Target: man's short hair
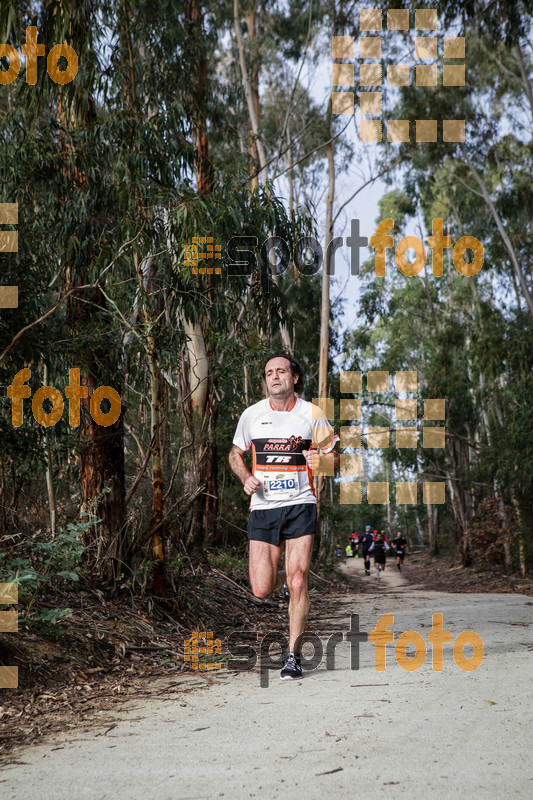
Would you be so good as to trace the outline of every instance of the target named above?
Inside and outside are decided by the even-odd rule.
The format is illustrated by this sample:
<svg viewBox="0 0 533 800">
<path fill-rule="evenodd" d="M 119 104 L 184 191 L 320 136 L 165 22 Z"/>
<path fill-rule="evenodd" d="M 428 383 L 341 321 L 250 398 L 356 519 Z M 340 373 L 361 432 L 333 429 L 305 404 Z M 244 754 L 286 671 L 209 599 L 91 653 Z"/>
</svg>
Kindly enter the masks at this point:
<svg viewBox="0 0 533 800">
<path fill-rule="evenodd" d="M 292 376 L 298 375 L 298 379 L 295 385 L 295 391 L 299 392 L 303 388 L 302 373 L 300 366 L 296 360 L 287 352 L 277 352 L 268 356 L 264 367 L 264 371 L 266 370 L 266 366 L 271 359 L 278 358 L 284 358 L 289 362 Z"/>
</svg>

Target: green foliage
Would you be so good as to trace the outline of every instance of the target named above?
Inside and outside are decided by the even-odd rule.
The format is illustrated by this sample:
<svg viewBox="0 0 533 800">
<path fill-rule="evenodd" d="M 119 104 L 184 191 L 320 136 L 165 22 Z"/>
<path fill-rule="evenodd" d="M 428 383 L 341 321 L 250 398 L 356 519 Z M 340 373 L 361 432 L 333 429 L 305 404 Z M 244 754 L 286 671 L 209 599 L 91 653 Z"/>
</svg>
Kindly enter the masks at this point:
<svg viewBox="0 0 533 800">
<path fill-rule="evenodd" d="M 234 553 L 228 552 L 220 551 L 209 554 L 209 562 L 211 566 L 228 573 L 235 572 L 246 572 L 248 564 L 246 557 L 239 556 Z"/>
<path fill-rule="evenodd" d="M 50 597 L 52 592 L 60 587 L 68 588 L 78 583 L 84 571 L 82 563 L 85 549 L 81 539 L 88 530 L 100 521 L 96 520 L 88 522 L 69 523 L 64 530 L 59 530 L 53 540 L 47 541 L 32 540 L 27 546 L 28 555 L 24 557 L 7 558 L 5 553 L 0 553 L 0 581 L 17 583 L 18 587 L 19 602 L 24 610 L 23 620 L 28 627 L 36 629 L 46 634 L 61 634 L 60 620 L 68 617 L 73 613 L 71 608 L 62 608 L 34 610 L 35 603 L 40 593 Z"/>
</svg>

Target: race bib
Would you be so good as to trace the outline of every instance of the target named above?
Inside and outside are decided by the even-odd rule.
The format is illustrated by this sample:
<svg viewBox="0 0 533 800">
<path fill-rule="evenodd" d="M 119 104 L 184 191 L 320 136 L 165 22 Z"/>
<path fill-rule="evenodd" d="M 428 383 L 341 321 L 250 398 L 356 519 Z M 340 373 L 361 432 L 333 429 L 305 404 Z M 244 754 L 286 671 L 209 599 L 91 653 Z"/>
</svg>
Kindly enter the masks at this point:
<svg viewBox="0 0 533 800">
<path fill-rule="evenodd" d="M 263 491 L 265 499 L 269 501 L 286 500 L 298 496 L 299 492 L 299 481 L 298 472 L 281 471 L 279 472 L 272 471 L 270 472 L 262 472 L 261 477 L 263 485 Z"/>
</svg>

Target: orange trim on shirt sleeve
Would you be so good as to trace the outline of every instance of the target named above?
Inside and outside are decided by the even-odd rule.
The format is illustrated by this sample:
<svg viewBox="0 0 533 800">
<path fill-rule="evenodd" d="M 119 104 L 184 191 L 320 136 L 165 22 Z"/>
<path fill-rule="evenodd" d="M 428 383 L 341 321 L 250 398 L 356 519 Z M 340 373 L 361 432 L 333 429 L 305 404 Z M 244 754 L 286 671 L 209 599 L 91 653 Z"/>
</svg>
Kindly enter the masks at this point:
<svg viewBox="0 0 533 800">
<path fill-rule="evenodd" d="M 307 474 L 310 488 L 316 500 L 316 494 L 314 489 L 313 480 L 313 474 L 311 469 L 307 464 Z"/>
<path fill-rule="evenodd" d="M 320 448 L 322 452 L 326 454 L 332 451 L 339 440 L 339 439 L 338 435 L 334 433 L 332 437 L 332 444 L 330 445 L 326 448 L 322 447 Z"/>
<path fill-rule="evenodd" d="M 253 442 L 251 443 L 252 453 L 252 474 L 255 478 L 256 457 L 256 451 Z M 249 505 L 250 510 L 251 508 L 253 495 L 251 495 L 250 498 Z"/>
</svg>

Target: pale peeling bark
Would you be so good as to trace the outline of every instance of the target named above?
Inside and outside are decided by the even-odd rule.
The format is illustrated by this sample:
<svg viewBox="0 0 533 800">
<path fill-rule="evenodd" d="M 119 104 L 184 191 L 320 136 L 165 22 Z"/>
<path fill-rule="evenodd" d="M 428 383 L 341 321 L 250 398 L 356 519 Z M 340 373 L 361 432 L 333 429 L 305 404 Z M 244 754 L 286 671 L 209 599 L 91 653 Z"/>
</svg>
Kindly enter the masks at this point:
<svg viewBox="0 0 533 800">
<path fill-rule="evenodd" d="M 256 110 L 256 104 L 247 71 L 243 43 L 240 28 L 240 7 L 239 0 L 234 0 L 234 26 L 235 34 L 239 56 L 239 61 L 242 79 L 252 131 L 254 138 L 261 170 L 259 176 L 265 184 L 267 180 L 267 172 L 266 165 L 267 161 L 263 145 L 259 137 L 259 122 Z"/>
<path fill-rule="evenodd" d="M 323 264 L 321 290 L 321 312 L 319 358 L 319 398 L 326 398 L 328 394 L 327 378 L 328 373 L 329 334 L 330 298 L 330 244 L 333 237 L 333 208 L 335 188 L 335 168 L 332 138 L 331 115 L 331 104 L 328 111 L 329 135 L 329 140 L 326 148 L 328 165 L 328 191 L 326 207 L 325 246 L 326 257 Z M 314 482 L 317 499 L 317 510 L 320 517 L 320 507 L 321 495 L 324 483 L 324 477 L 317 477 Z M 325 532 L 322 527 L 321 538 L 321 552 L 325 552 L 325 542 L 322 542 Z"/>
<path fill-rule="evenodd" d="M 192 412 L 198 416 L 200 420 L 203 419 L 207 402 L 209 367 L 204 338 L 200 323 L 196 322 L 193 323 L 184 318 L 183 325 L 187 338 L 187 350 L 189 370 L 190 403 Z"/>
<path fill-rule="evenodd" d="M 430 555 L 436 555 L 437 551 L 437 537 L 436 514 L 435 515 L 436 507 L 432 504 L 428 503 L 427 506 L 428 532 L 429 542 L 429 551 Z"/>
<path fill-rule="evenodd" d="M 234 0 L 234 27 L 239 57 L 239 62 L 253 138 L 260 166 L 260 171 L 257 177 L 266 186 L 268 179 L 267 159 L 263 145 L 259 135 L 260 115 L 260 104 L 258 87 L 259 79 L 259 67 L 257 51 L 256 36 L 255 13 L 253 8 L 247 18 L 248 29 L 251 37 L 253 54 L 252 73 L 253 87 L 249 78 L 247 69 L 243 43 L 240 29 L 241 17 L 239 0 Z M 284 349 L 292 354 L 292 344 L 289 330 L 285 324 L 280 323 L 280 333 Z M 273 283 L 278 287 L 279 281 L 276 272 L 272 269 L 271 274 Z M 255 179 L 251 180 L 251 189 L 255 187 Z M 269 238 L 273 233 L 269 231 Z"/>
<path fill-rule="evenodd" d="M 330 284 L 329 246 L 333 237 L 333 208 L 335 188 L 335 169 L 333 147 L 331 139 L 331 113 L 329 113 L 330 127 L 330 139 L 327 147 L 328 173 L 328 190 L 326 212 L 325 248 L 326 258 L 323 265 L 322 278 L 321 322 L 320 335 L 319 383 L 319 398 L 327 397 L 327 382 L 329 346 Z"/>
</svg>

